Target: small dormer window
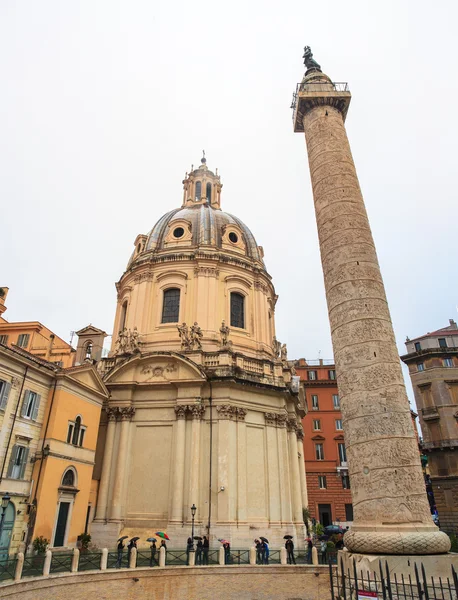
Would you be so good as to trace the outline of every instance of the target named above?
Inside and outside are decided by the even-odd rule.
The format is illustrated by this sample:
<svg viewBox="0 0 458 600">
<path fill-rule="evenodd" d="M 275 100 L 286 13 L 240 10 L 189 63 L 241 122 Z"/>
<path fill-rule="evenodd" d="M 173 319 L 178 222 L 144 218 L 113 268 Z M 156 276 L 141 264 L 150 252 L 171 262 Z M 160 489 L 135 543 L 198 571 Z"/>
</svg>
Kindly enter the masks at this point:
<svg viewBox="0 0 458 600">
<path fill-rule="evenodd" d="M 200 181 L 197 181 L 195 187 L 195 196 L 196 200 L 200 200 L 201 199 L 202 191 L 202 185 Z"/>
</svg>

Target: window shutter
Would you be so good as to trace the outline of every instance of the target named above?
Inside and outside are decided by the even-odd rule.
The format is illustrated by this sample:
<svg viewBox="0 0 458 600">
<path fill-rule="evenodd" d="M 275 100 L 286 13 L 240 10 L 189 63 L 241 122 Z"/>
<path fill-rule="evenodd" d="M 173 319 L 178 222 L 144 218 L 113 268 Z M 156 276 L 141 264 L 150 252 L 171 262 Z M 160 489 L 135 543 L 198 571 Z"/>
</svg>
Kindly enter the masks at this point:
<svg viewBox="0 0 458 600">
<path fill-rule="evenodd" d="M 11 387 L 11 383 L 7 382 L 4 382 L 2 393 L 0 400 L 0 410 L 4 410 L 6 407 L 7 402 L 9 394 Z"/>
<path fill-rule="evenodd" d="M 37 419 L 40 403 L 41 397 L 38 393 L 36 396 L 36 398 L 34 404 L 32 416 L 32 420 L 36 421 Z"/>
<path fill-rule="evenodd" d="M 7 473 L 7 477 L 11 477 L 12 472 L 15 461 L 17 457 L 18 450 L 18 446 L 14 445 L 12 449 L 9 463 Z"/>
<path fill-rule="evenodd" d="M 21 412 L 21 416 L 24 417 L 26 414 L 28 402 L 30 394 L 30 390 L 26 390 L 24 394 L 24 398 L 23 400 Z"/>
<path fill-rule="evenodd" d="M 27 466 L 28 462 L 29 448 L 25 448 L 24 451 L 23 458 L 20 471 L 19 478 L 19 479 L 23 479 L 24 478 L 25 470 Z"/>
</svg>

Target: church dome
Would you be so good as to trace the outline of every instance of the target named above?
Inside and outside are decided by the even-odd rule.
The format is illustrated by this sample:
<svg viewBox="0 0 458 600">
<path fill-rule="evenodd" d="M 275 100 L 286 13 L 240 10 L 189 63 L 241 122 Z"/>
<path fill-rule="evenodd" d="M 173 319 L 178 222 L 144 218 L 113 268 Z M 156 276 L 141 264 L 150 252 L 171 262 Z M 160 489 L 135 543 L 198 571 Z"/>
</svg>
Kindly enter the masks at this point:
<svg viewBox="0 0 458 600">
<path fill-rule="evenodd" d="M 200 167 L 186 174 L 184 181 L 183 205 L 163 215 L 147 235 L 139 235 L 135 243 L 136 248 L 129 261 L 128 269 L 157 253 L 173 250 L 217 249 L 245 256 L 259 263 L 260 268 L 264 268 L 263 250 L 257 243 L 250 229 L 238 218 L 221 210 L 220 201 L 222 184 L 219 176 L 208 169 L 205 158 L 203 158 Z"/>
</svg>

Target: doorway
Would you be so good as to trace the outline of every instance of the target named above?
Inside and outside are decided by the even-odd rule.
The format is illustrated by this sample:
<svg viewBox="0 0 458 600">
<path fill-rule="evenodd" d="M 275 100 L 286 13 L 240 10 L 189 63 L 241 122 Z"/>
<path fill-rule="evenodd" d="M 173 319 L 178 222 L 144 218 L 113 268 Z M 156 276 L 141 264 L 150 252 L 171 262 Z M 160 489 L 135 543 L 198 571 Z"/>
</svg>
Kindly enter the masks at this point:
<svg viewBox="0 0 458 600">
<path fill-rule="evenodd" d="M 8 559 L 10 545 L 15 518 L 15 507 L 13 503 L 9 502 L 7 507 L 5 513 L 3 524 L 3 528 L 2 533 L 0 539 L 0 562 Z"/>
<path fill-rule="evenodd" d="M 319 504 L 318 506 L 319 518 L 319 522 L 325 527 L 332 524 L 332 516 L 331 505 L 329 504 Z"/>
<path fill-rule="evenodd" d="M 67 524 L 68 520 L 70 506 L 70 502 L 61 501 L 59 505 L 59 509 L 55 531 L 53 547 L 61 547 L 65 545 L 66 539 Z"/>
</svg>

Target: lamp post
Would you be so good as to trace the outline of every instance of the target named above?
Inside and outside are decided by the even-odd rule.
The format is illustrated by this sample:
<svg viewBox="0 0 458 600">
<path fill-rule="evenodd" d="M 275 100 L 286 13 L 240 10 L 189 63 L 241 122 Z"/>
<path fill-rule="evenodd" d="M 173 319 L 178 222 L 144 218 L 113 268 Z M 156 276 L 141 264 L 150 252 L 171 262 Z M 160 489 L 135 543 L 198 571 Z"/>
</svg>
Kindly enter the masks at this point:
<svg viewBox="0 0 458 600">
<path fill-rule="evenodd" d="M 191 506 L 192 522 L 192 549 L 194 549 L 194 526 L 195 516 L 197 509 L 197 508 L 193 502 L 193 505 Z"/>
<path fill-rule="evenodd" d="M 1 513 L 0 524 L 0 543 L 1 545 L 2 532 L 3 534 L 4 521 L 6 509 L 9 503 L 10 499 L 10 496 L 7 491 L 3 496 L 1 500 L 2 514 Z M 0 553 L 0 559 L 3 558 Z"/>
</svg>

